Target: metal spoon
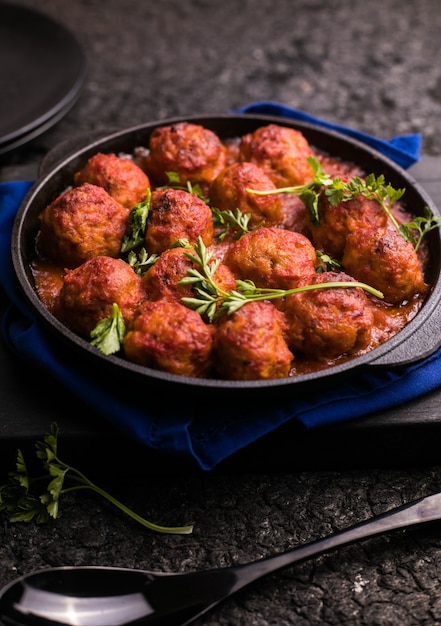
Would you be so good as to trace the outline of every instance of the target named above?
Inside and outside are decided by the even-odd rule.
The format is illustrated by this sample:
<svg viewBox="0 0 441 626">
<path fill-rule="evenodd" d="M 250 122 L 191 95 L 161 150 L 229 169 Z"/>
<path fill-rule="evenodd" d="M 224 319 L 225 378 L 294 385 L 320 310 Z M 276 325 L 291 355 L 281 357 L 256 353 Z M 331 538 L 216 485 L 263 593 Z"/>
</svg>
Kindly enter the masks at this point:
<svg viewBox="0 0 441 626">
<path fill-rule="evenodd" d="M 317 541 L 309 543 L 286 552 L 242 565 L 193 573 L 171 574 L 113 567 L 70 567 L 50 568 L 20 577 L 5 587 L 0 593 L 0 624 L 4 626 L 48 626 L 52 625 L 85 626 L 125 626 L 130 624 L 170 626 L 186 626 L 231 595 L 257 579 L 343 545 L 353 543 L 372 536 L 386 533 L 392 530 L 441 519 L 441 492 L 396 508 Z"/>
</svg>

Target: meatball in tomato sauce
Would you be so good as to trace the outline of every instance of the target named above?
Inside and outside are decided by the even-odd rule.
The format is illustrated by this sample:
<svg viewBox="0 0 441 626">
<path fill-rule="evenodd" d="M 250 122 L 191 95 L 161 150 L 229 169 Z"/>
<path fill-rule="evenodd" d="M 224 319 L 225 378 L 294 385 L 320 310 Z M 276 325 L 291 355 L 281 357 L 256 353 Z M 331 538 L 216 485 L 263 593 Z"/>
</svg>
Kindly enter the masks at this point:
<svg viewBox="0 0 441 626">
<path fill-rule="evenodd" d="M 357 195 L 353 199 L 341 201 L 333 205 L 325 194 L 321 192 L 318 203 L 318 223 L 311 223 L 309 229 L 311 239 L 316 247 L 336 259 L 341 260 L 344 250 L 346 239 L 351 232 L 358 231 L 361 235 L 366 228 L 386 226 L 388 218 L 384 210 L 376 200 L 367 198 L 361 195 Z"/>
<path fill-rule="evenodd" d="M 89 183 L 85 183 L 79 187 L 75 187 L 59 196 L 43 210 L 40 216 L 40 228 L 37 245 L 39 254 L 72 269 L 92 258 L 101 255 L 115 257 L 119 256 L 123 239 L 126 233 L 128 224 L 128 212 L 121 204 L 114 199 L 102 188 Z"/>
<path fill-rule="evenodd" d="M 362 289 L 355 287 L 336 287 L 322 288 L 300 292 L 286 296 L 284 312 L 288 323 L 287 340 L 288 344 L 295 354 L 300 353 L 309 357 L 320 359 L 334 358 L 344 354 L 350 354 L 365 348 L 369 345 L 374 318 L 365 293 Z M 319 284 L 331 282 L 354 282 L 353 278 L 342 272 L 324 272 L 313 276 L 303 284 Z"/>
<path fill-rule="evenodd" d="M 262 224 L 269 226 L 277 226 L 283 224 L 284 216 L 280 195 L 258 195 L 247 192 L 248 188 L 261 191 L 273 190 L 277 187 L 261 168 L 254 164 L 243 162 L 233 164 L 223 170 L 213 182 L 210 188 L 210 203 L 221 211 L 230 211 L 234 212 L 238 209 L 244 214 L 250 214 L 250 225 L 255 227 Z"/>
<path fill-rule="evenodd" d="M 214 340 L 214 349 L 216 368 L 222 378 L 234 380 L 261 380 L 288 377 L 294 355 L 289 349 L 284 337 L 285 327 L 285 320 L 282 313 L 270 302 L 265 302 L 250 302 L 244 305 L 230 316 L 224 318 L 217 328 Z"/>
<path fill-rule="evenodd" d="M 147 294 L 150 300 L 158 300 L 163 298 L 172 301 L 179 301 L 184 297 L 194 297 L 195 295 L 192 285 L 184 284 L 180 284 L 180 281 L 185 278 L 190 270 L 195 268 L 195 264 L 188 256 L 188 254 L 195 254 L 194 249 L 182 248 L 172 248 L 163 252 L 158 259 L 148 270 L 144 275 L 142 281 Z M 224 264 L 220 263 L 213 276 L 213 280 L 219 289 L 229 292 L 235 289 L 236 285 L 234 276 L 230 269 Z"/>
<path fill-rule="evenodd" d="M 401 236 L 399 232 L 394 228 L 375 229 L 371 228 L 363 231 L 357 231 L 349 235 L 346 241 L 342 263 L 347 272 L 359 280 L 374 287 L 382 292 L 386 301 L 390 303 L 398 304 L 403 301 L 411 299 L 415 294 L 424 294 L 427 290 L 420 261 L 412 244 Z"/>
<path fill-rule="evenodd" d="M 119 259 L 103 256 L 98 256 L 67 272 L 64 279 L 64 283 L 60 291 L 58 309 L 61 320 L 70 328 L 85 338 L 90 338 L 90 333 L 100 321 L 111 316 L 113 303 L 118 305 L 125 323 L 129 322 L 138 306 L 147 298 L 140 278 L 127 263 Z"/>
<path fill-rule="evenodd" d="M 201 125 L 184 122 L 158 128 L 152 132 L 149 142 L 149 153 L 143 161 L 143 167 L 156 185 L 166 185 L 169 181 L 168 173 L 172 173 L 178 177 L 180 184 L 199 184 L 205 192 L 210 184 L 226 164 L 226 149 L 217 134 Z"/>
<path fill-rule="evenodd" d="M 214 230 L 211 210 L 206 203 L 197 196 L 184 190 L 168 189 L 159 189 L 152 192 L 151 201 L 145 235 L 145 244 L 148 252 L 158 254 L 171 247 L 180 239 L 186 239 L 190 245 L 194 245 L 200 236 L 206 246 L 212 244 Z"/>
<path fill-rule="evenodd" d="M 150 182 L 148 177 L 144 171 L 130 158 L 126 157 L 120 157 L 112 153 L 98 153 L 90 158 L 82 169 L 74 175 L 74 182 L 77 186 L 87 182 L 104 188 L 109 194 L 113 198 L 129 210 L 145 199 L 147 192 L 150 188 Z"/>
<path fill-rule="evenodd" d="M 317 260 L 315 248 L 305 236 L 299 233 L 278 228 L 262 227 L 244 235 L 230 247 L 226 254 L 224 261 L 240 279 L 248 279 L 253 281 L 257 287 L 288 289 L 296 286 L 301 279 L 314 273 Z"/>
<path fill-rule="evenodd" d="M 245 135 L 241 138 L 239 149 L 239 160 L 257 164 L 273 182 L 276 187 L 282 187 L 307 184 L 313 180 L 314 174 L 312 167 L 308 161 L 308 157 L 314 156 L 314 151 L 303 134 L 297 130 L 275 124 L 271 124 L 259 128 L 253 132 Z"/>
<path fill-rule="evenodd" d="M 123 345 L 125 356 L 132 362 L 173 374 L 192 377 L 203 377 L 209 375 L 212 363 L 213 326 L 204 323 L 199 314 L 176 302 L 171 302 L 164 300 L 144 302 L 129 325 L 124 340 Z"/>
</svg>

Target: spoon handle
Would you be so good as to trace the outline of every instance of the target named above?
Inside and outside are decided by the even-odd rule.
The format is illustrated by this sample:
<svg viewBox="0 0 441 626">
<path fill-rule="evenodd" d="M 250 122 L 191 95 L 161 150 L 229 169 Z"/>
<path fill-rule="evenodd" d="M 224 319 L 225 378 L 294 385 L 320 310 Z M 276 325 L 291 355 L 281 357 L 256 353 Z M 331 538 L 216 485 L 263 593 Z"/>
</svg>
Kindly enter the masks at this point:
<svg viewBox="0 0 441 626">
<path fill-rule="evenodd" d="M 148 623 L 161 625 L 186 626 L 228 597 L 253 582 L 267 575 L 291 566 L 296 563 L 333 550 L 343 545 L 348 545 L 375 535 L 384 534 L 393 530 L 441 519 L 441 492 L 412 502 L 379 515 L 324 538 L 298 547 L 283 553 L 241 565 L 163 578 L 157 576 L 145 589 L 145 594 L 149 601 L 157 610 Z M 163 621 L 169 616 L 172 621 Z M 173 598 L 172 606 L 169 598 Z"/>
<path fill-rule="evenodd" d="M 335 549 L 343 545 L 348 545 L 376 535 L 383 534 L 401 528 L 413 526 L 421 523 L 437 521 L 441 519 L 441 493 L 437 493 L 391 510 L 331 535 L 280 554 L 265 558 L 259 561 L 245 564 L 239 567 L 236 590 L 265 575 L 287 567 L 293 564 Z"/>
</svg>

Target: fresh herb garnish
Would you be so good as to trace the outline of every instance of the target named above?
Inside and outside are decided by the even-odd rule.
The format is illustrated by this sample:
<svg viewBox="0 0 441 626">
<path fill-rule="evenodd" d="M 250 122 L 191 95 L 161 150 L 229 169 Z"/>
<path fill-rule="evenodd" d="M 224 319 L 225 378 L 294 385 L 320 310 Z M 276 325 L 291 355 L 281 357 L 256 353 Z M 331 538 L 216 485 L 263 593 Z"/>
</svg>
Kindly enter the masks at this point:
<svg viewBox="0 0 441 626">
<path fill-rule="evenodd" d="M 45 523 L 58 517 L 60 497 L 64 494 L 74 491 L 88 489 L 101 496 L 135 521 L 147 528 L 156 532 L 172 534 L 191 534 L 193 526 L 173 527 L 161 526 L 148 521 L 93 483 L 79 470 L 63 462 L 58 456 L 58 424 L 52 423 L 49 433 L 44 436 L 44 440 L 36 442 L 36 456 L 41 461 L 45 474 L 34 478 L 29 475 L 22 452 L 18 450 L 15 471 L 9 472 L 9 482 L 0 487 L 0 509 L 9 513 L 10 522 L 29 522 L 34 520 L 38 523 Z M 46 482 L 44 490 L 37 496 L 31 489 Z"/>
<path fill-rule="evenodd" d="M 121 248 L 121 253 L 123 254 L 137 247 L 143 243 L 146 228 L 147 220 L 151 202 L 151 191 L 149 188 L 145 199 L 132 208 L 129 214 L 129 222 L 128 227 L 129 233 L 124 237 Z"/>
<path fill-rule="evenodd" d="M 427 205 L 424 208 L 425 216 L 416 217 L 410 222 L 401 225 L 399 229 L 400 233 L 409 241 L 414 245 L 415 251 L 417 251 L 425 234 L 439 226 L 441 221 L 441 216 L 434 216 L 431 210 Z"/>
<path fill-rule="evenodd" d="M 99 349 L 103 354 L 107 355 L 115 354 L 120 350 L 122 342 L 124 338 L 126 328 L 123 319 L 121 312 L 117 304 L 113 303 L 110 317 L 100 320 L 90 334 L 91 338 L 91 344 Z"/>
<path fill-rule="evenodd" d="M 338 271 L 342 269 L 342 265 L 336 260 L 331 257 L 327 254 L 319 250 L 316 250 L 316 255 L 320 262 L 320 263 L 316 269 L 316 273 L 322 273 L 326 271 L 332 270 L 336 270 Z"/>
<path fill-rule="evenodd" d="M 238 240 L 242 235 L 250 232 L 248 227 L 251 216 L 251 213 L 242 213 L 238 207 L 234 212 L 231 210 L 221 210 L 215 207 L 210 207 L 212 212 L 214 225 L 215 228 L 221 228 L 222 230 L 217 236 L 218 241 L 222 241 L 229 232 L 234 231 L 233 239 Z M 259 224 L 256 228 L 257 228 L 261 225 Z"/>
<path fill-rule="evenodd" d="M 143 276 L 146 271 L 158 260 L 159 256 L 158 254 L 154 254 L 149 255 L 144 247 L 142 247 L 137 254 L 133 249 L 129 253 L 127 259 L 128 264 L 132 267 L 136 274 Z"/>
<path fill-rule="evenodd" d="M 185 184 L 181 183 L 179 175 L 177 172 L 167 171 L 166 173 L 168 180 L 167 184 L 156 188 L 159 189 L 166 189 L 170 188 L 183 190 L 193 194 L 197 196 L 206 203 L 208 203 L 208 199 L 203 192 L 201 187 L 199 183 L 194 184 L 189 181 L 188 180 Z"/>
<path fill-rule="evenodd" d="M 218 304 L 227 293 L 220 289 L 214 281 L 214 276 L 220 264 L 220 259 L 213 259 L 213 253 L 208 251 L 201 237 L 199 237 L 194 247 L 195 254 L 189 252 L 185 253 L 186 257 L 194 263 L 197 267 L 187 269 L 187 276 L 180 280 L 178 284 L 185 285 L 191 285 L 199 297 L 197 298 L 185 297 L 181 300 L 190 308 L 197 311 L 200 315 L 205 316 L 211 321 L 214 319 Z"/>
<path fill-rule="evenodd" d="M 332 282 L 313 284 L 287 290 L 281 289 L 259 288 L 250 280 L 236 280 L 236 290 L 226 292 L 217 286 L 213 277 L 220 264 L 220 259 L 213 259 L 213 254 L 207 250 L 201 238 L 199 238 L 195 246 L 195 254 L 187 253 L 186 255 L 197 267 L 189 269 L 186 276 L 178 284 L 192 285 L 196 293 L 196 297 L 183 297 L 182 302 L 188 307 L 207 317 L 210 322 L 223 313 L 232 314 L 248 302 L 278 299 L 291 294 L 317 289 L 330 288 L 361 288 L 382 300 L 383 294 L 374 288 L 364 283 L 356 281 Z"/>
<path fill-rule="evenodd" d="M 398 232 L 408 241 L 415 244 L 415 240 L 412 233 L 412 229 L 417 229 L 420 235 L 416 242 L 417 248 L 425 233 L 437 227 L 441 218 L 434 218 L 429 208 L 425 206 L 426 216 L 417 218 L 413 221 L 402 225 L 398 223 L 391 210 L 392 206 L 401 199 L 406 189 L 394 189 L 391 184 L 385 184 L 385 178 L 382 174 L 377 177 L 372 173 L 364 179 L 358 176 L 351 177 L 347 182 L 340 178 L 333 178 L 326 173 L 315 157 L 309 157 L 308 161 L 314 172 L 313 180 L 309 184 L 280 188 L 273 190 L 256 190 L 247 188 L 247 192 L 257 195 L 267 195 L 283 193 L 290 193 L 298 195 L 308 209 L 312 223 L 319 224 L 318 204 L 320 196 L 324 193 L 332 206 L 353 199 L 358 196 L 377 201 L 380 205 Z"/>
</svg>

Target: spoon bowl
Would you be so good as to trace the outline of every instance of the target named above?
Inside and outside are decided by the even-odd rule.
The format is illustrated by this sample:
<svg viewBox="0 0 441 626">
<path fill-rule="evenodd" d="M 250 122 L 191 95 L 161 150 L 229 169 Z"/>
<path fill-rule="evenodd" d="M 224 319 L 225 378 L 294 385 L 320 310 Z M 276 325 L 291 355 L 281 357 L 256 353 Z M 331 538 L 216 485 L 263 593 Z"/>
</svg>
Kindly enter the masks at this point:
<svg viewBox="0 0 441 626">
<path fill-rule="evenodd" d="M 372 536 L 426 522 L 433 522 L 441 519 L 441 493 L 437 493 L 383 513 L 329 536 L 282 553 L 242 565 L 189 573 L 167 573 L 116 567 L 81 566 L 50 568 L 25 575 L 13 581 L 0 592 L 0 626 L 124 626 L 133 624 L 155 626 L 187 626 L 225 599 L 256 580 L 319 554 L 332 551 L 340 546 L 353 543 Z"/>
</svg>

